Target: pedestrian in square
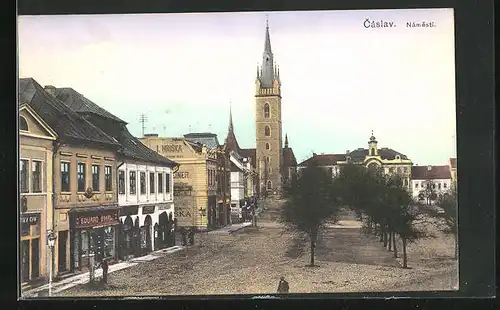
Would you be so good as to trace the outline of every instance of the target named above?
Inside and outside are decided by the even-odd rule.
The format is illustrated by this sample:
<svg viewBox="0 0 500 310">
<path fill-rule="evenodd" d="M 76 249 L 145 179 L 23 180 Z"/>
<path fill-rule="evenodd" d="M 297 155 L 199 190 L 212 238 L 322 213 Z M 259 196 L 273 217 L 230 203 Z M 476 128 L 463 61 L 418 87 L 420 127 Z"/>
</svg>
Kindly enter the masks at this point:
<svg viewBox="0 0 500 310">
<path fill-rule="evenodd" d="M 283 278 L 285 277 L 281 277 L 279 283 L 278 287 L 277 292 L 281 294 L 290 292 L 289 291 L 289 286 L 288 282 Z"/>
<path fill-rule="evenodd" d="M 103 284 L 107 284 L 108 267 L 108 263 L 107 259 L 103 259 L 102 264 L 103 275 L 102 278 Z"/>
</svg>

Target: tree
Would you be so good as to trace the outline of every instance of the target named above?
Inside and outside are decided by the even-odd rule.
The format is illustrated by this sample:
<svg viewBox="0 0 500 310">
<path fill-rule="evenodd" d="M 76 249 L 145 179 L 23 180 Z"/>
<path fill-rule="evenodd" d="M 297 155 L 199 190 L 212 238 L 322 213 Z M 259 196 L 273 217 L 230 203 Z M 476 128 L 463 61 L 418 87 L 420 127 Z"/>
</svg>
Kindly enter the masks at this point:
<svg viewBox="0 0 500 310">
<path fill-rule="evenodd" d="M 454 256 L 455 260 L 458 256 L 458 251 L 457 228 L 457 209 L 458 205 L 457 200 L 457 194 L 456 189 L 452 188 L 438 198 L 436 205 L 442 209 L 442 212 L 436 212 L 434 215 L 444 220 L 444 224 L 443 232 L 447 234 L 453 234 L 454 238 L 455 245 Z"/>
<path fill-rule="evenodd" d="M 310 266 L 314 266 L 314 261 L 315 249 L 319 234 L 325 223 L 336 214 L 338 202 L 334 182 L 325 170 L 319 167 L 318 167 L 315 161 L 301 171 L 300 175 L 292 177 L 291 182 L 284 189 L 284 198 L 286 199 L 281 212 L 280 222 L 284 224 L 286 229 L 297 232 L 305 233 L 308 237 L 310 242 Z"/>
<path fill-rule="evenodd" d="M 433 200 L 434 202 L 437 198 L 436 185 L 433 179 L 429 178 L 425 180 L 427 181 L 422 182 L 422 185 L 423 189 L 419 191 L 419 196 L 424 198 L 426 201 L 426 205 L 431 205 Z"/>
</svg>

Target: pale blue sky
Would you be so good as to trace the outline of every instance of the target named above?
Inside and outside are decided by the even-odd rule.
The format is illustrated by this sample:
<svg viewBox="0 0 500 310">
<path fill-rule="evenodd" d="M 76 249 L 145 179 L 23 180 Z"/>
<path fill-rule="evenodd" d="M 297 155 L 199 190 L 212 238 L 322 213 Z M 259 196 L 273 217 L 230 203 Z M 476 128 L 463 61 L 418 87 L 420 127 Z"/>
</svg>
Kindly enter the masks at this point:
<svg viewBox="0 0 500 310">
<path fill-rule="evenodd" d="M 432 10 L 276 12 L 268 13 L 272 47 L 282 82 L 283 134 L 287 133 L 298 161 L 306 159 L 313 153 L 339 153 L 367 146 L 367 142 L 373 128 L 380 147 L 389 147 L 409 156 L 417 165 L 446 164 L 449 157 L 455 156 L 455 77 L 453 11 L 449 9 Z M 191 131 L 195 132 L 210 131 L 216 133 L 222 143 L 227 133 L 229 108 L 231 101 L 236 135 L 241 147 L 255 147 L 254 98 L 256 67 L 263 57 L 266 12 L 244 13 L 66 16 L 19 16 L 19 77 L 34 77 L 40 84 L 61 87 L 72 87 L 101 106 L 129 123 L 128 128 L 136 137 L 141 135 L 140 113 L 146 113 L 148 120 L 146 132 L 154 132 L 164 136 L 180 136 Z M 394 21 L 396 28 L 364 28 L 363 23 L 366 19 Z M 407 28 L 406 21 L 435 21 L 435 28 Z"/>
</svg>

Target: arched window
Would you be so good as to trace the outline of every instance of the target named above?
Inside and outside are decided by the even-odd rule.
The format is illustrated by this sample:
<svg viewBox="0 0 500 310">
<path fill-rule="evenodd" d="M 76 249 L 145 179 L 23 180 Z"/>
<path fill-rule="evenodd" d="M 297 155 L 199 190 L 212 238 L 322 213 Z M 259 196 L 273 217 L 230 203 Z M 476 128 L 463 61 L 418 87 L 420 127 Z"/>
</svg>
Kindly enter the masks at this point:
<svg viewBox="0 0 500 310">
<path fill-rule="evenodd" d="M 269 179 L 267 182 L 267 189 L 270 190 L 272 189 L 272 183 Z"/>
<path fill-rule="evenodd" d="M 266 150 L 270 150 L 270 144 L 268 143 L 266 143 Z"/>
<path fill-rule="evenodd" d="M 270 108 L 268 103 L 265 103 L 264 108 L 264 116 L 265 118 L 269 118 L 270 116 Z"/>
<path fill-rule="evenodd" d="M 265 128 L 265 136 L 270 136 L 270 127 L 266 125 Z"/>
<path fill-rule="evenodd" d="M 270 163 L 270 157 L 266 157 L 268 163 Z"/>
<path fill-rule="evenodd" d="M 28 125 L 26 119 L 22 116 L 20 116 L 20 130 L 26 131 L 30 130 L 28 128 Z"/>
</svg>

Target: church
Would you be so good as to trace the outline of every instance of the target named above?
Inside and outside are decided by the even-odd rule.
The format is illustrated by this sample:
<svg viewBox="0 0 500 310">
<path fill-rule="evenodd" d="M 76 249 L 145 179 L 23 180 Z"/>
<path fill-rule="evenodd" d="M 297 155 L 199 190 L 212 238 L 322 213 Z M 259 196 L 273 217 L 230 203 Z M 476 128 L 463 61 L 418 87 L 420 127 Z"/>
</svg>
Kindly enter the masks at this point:
<svg viewBox="0 0 500 310">
<path fill-rule="evenodd" d="M 286 133 L 283 147 L 282 118 L 282 108 L 281 83 L 278 66 L 274 63 L 268 23 L 266 27 L 263 57 L 261 66 L 257 68 L 257 74 L 255 84 L 255 117 L 256 139 L 255 148 L 240 148 L 235 135 L 231 111 L 230 116 L 228 132 L 225 142 L 225 148 L 251 160 L 252 166 L 256 169 L 257 175 L 255 182 L 257 191 L 260 196 L 272 196 L 276 197 L 281 194 L 283 185 L 291 179 L 292 174 L 296 173 L 297 162 L 292 149 L 289 145 Z"/>
</svg>

